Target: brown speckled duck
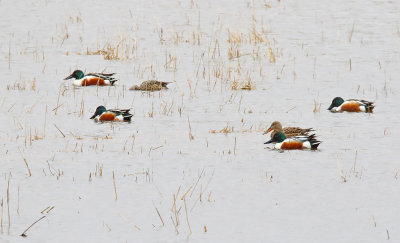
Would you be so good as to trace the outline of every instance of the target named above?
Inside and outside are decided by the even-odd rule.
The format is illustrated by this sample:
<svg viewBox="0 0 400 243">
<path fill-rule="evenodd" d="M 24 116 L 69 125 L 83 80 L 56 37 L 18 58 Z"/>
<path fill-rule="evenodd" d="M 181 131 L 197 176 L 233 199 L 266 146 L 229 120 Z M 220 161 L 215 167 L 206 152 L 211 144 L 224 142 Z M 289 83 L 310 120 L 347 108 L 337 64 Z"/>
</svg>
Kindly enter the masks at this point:
<svg viewBox="0 0 400 243">
<path fill-rule="evenodd" d="M 302 135 L 308 135 L 309 131 L 310 132 L 315 130 L 311 128 L 304 129 L 299 127 L 288 127 L 282 128 L 282 126 L 280 122 L 278 121 L 274 121 L 268 129 L 263 133 L 265 134 L 270 133 L 268 132 L 272 131 L 271 136 L 272 139 L 276 133 L 280 132 L 284 133 L 284 134 L 287 138 Z"/>
<path fill-rule="evenodd" d="M 143 81 L 140 85 L 135 85 L 128 89 L 130 90 L 134 90 L 151 91 L 158 91 L 162 89 L 168 89 L 167 86 L 167 85 L 172 82 L 166 82 L 154 80 Z"/>
</svg>

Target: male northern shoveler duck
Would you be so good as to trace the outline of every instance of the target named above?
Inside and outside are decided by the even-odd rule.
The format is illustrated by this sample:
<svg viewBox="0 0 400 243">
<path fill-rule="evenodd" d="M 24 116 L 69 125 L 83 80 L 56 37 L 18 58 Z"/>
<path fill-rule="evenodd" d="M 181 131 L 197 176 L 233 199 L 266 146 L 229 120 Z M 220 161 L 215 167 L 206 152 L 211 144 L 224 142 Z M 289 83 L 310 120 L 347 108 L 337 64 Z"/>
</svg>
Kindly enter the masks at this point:
<svg viewBox="0 0 400 243">
<path fill-rule="evenodd" d="M 131 118 L 133 115 L 129 113 L 130 109 L 121 109 L 123 110 L 117 109 L 112 109 L 108 110 L 103 106 L 98 106 L 94 114 L 90 119 L 94 119 L 96 121 L 127 121 L 127 122 L 131 121 Z"/>
<path fill-rule="evenodd" d="M 118 79 L 112 76 L 116 73 L 107 74 L 101 73 L 93 73 L 85 74 L 80 70 L 75 70 L 72 74 L 65 78 L 64 80 L 69 80 L 67 79 L 75 78 L 74 83 L 72 83 L 76 86 L 80 86 L 99 85 L 97 86 L 113 85 Z"/>
<path fill-rule="evenodd" d="M 282 132 L 276 132 L 272 139 L 263 144 L 267 144 L 275 142 L 275 148 L 278 149 L 288 150 L 309 149 L 313 149 L 313 150 L 317 149 L 321 141 L 319 141 L 315 138 L 315 134 L 314 134 L 307 136 L 295 136 L 290 138 L 286 138 L 285 134 Z"/>
<path fill-rule="evenodd" d="M 271 136 L 272 139 L 276 133 L 281 132 L 287 137 L 292 137 L 302 135 L 308 135 L 309 132 L 314 131 L 312 128 L 302 129 L 304 128 L 296 127 L 288 127 L 282 128 L 282 126 L 280 122 L 278 121 L 274 121 L 270 126 L 264 133 L 265 134 L 266 134 L 272 131 Z"/>
<path fill-rule="evenodd" d="M 375 107 L 373 102 L 366 101 L 366 100 L 351 99 L 344 101 L 341 97 L 338 97 L 334 98 L 331 104 L 328 109 L 332 112 L 341 112 L 345 111 L 350 112 L 361 112 L 372 113 L 374 108 Z"/>
<path fill-rule="evenodd" d="M 151 91 L 158 91 L 162 89 L 168 89 L 167 85 L 172 82 L 166 82 L 154 80 L 143 81 L 140 85 L 135 85 L 128 89 L 130 90 L 134 90 Z"/>
</svg>

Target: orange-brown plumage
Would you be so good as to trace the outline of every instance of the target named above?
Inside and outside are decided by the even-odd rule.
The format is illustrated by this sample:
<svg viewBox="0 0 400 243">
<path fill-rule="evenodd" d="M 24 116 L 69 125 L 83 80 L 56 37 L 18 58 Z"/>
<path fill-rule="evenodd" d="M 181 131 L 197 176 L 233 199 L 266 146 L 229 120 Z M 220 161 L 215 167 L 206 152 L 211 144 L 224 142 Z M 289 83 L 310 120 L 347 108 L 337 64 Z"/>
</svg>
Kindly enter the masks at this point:
<svg viewBox="0 0 400 243">
<path fill-rule="evenodd" d="M 352 112 L 360 112 L 361 110 L 360 111 L 360 106 L 358 102 L 346 102 L 341 106 L 341 110 L 343 111 Z"/>
<path fill-rule="evenodd" d="M 91 77 L 87 78 L 84 78 L 82 81 L 82 86 L 86 86 L 95 85 L 104 86 L 105 84 L 104 79 L 97 77 Z"/>
<path fill-rule="evenodd" d="M 116 115 L 115 114 L 110 112 L 105 112 L 107 113 L 103 113 L 99 118 L 100 121 L 114 121 L 116 117 Z"/>
<path fill-rule="evenodd" d="M 303 142 L 299 141 L 292 141 L 294 140 L 287 142 L 283 142 L 282 146 L 281 144 L 281 149 L 289 150 L 302 149 L 303 147 Z"/>
</svg>

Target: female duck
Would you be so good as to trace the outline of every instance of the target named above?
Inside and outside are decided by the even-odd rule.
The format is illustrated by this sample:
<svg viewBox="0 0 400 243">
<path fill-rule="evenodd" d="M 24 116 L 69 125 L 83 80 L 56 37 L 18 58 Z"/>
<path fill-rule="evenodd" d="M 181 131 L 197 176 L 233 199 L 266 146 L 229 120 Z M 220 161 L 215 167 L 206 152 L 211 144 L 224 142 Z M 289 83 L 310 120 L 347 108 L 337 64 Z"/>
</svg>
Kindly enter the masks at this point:
<svg viewBox="0 0 400 243">
<path fill-rule="evenodd" d="M 266 134 L 272 131 L 271 136 L 272 139 L 277 132 L 282 132 L 287 137 L 292 137 L 302 135 L 308 135 L 309 131 L 310 132 L 315 130 L 311 128 L 304 129 L 299 127 L 288 127 L 282 128 L 282 126 L 280 122 L 278 121 L 274 121 L 270 126 L 264 133 L 265 134 Z"/>
</svg>

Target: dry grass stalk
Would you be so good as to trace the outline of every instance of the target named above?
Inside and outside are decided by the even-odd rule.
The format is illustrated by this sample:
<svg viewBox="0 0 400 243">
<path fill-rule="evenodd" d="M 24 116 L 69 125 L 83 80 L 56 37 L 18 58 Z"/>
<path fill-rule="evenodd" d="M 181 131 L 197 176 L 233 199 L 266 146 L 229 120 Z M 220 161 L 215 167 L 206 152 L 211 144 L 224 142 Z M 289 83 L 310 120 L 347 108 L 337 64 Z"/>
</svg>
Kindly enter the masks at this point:
<svg viewBox="0 0 400 243">
<path fill-rule="evenodd" d="M 11 44 L 11 39 L 9 43 L 8 56 L 8 67 L 10 71 L 11 65 L 11 46 L 10 48 Z"/>
<path fill-rule="evenodd" d="M 191 126 L 189 117 L 188 116 L 188 120 L 189 134 L 189 139 L 190 141 L 194 140 L 194 137 L 191 130 Z"/>
<path fill-rule="evenodd" d="M 234 155 L 236 155 L 236 149 L 237 139 L 235 135 L 234 146 Z"/>
<path fill-rule="evenodd" d="M 349 35 L 349 41 L 351 44 L 353 34 L 354 32 L 355 22 L 354 20 L 352 27 L 352 28 Z"/>
<path fill-rule="evenodd" d="M 166 71 L 175 72 L 177 71 L 177 64 L 176 66 L 177 61 L 177 57 L 174 55 L 168 54 L 168 58 L 166 55 L 166 62 L 164 66 Z"/>
<path fill-rule="evenodd" d="M 199 181 L 204 173 L 204 170 L 206 169 L 203 168 L 196 182 L 190 195 L 191 198 L 192 196 L 192 195 L 194 192 L 196 188 Z"/>
<path fill-rule="evenodd" d="M 47 216 L 43 216 L 37 220 L 28 227 L 20 236 L 24 237 L 28 237 L 27 236 L 25 233 L 34 225 L 40 221 Z"/>
<path fill-rule="evenodd" d="M 84 92 L 82 92 L 82 95 L 80 109 L 79 116 L 82 117 L 84 116 Z"/>
<path fill-rule="evenodd" d="M 141 228 L 129 220 L 120 213 L 118 213 L 118 216 L 122 218 L 123 220 L 131 225 L 137 230 L 141 231 Z"/>
<path fill-rule="evenodd" d="M 64 133 L 55 125 L 57 124 L 53 124 L 56 128 L 63 136 L 65 138 L 66 137 Z"/>
<path fill-rule="evenodd" d="M 215 172 L 215 168 L 213 171 L 213 172 L 210 177 L 205 187 L 204 186 L 204 191 L 202 187 L 201 188 L 199 196 L 195 201 L 193 205 L 190 210 L 190 211 L 194 211 L 193 210 L 197 204 L 198 201 L 201 201 L 202 193 L 206 191 L 210 183 L 213 178 Z"/>
<path fill-rule="evenodd" d="M 35 78 L 31 81 L 21 81 L 23 80 L 16 81 L 15 80 L 13 84 L 7 84 L 7 90 L 14 90 L 23 91 L 31 89 L 29 90 L 35 91 L 36 89 L 36 80 Z"/>
<path fill-rule="evenodd" d="M 8 215 L 8 233 L 10 232 L 11 222 L 10 211 L 9 192 L 10 180 L 11 174 L 10 172 L 8 179 L 7 189 L 6 194 L 7 205 Z"/>
<path fill-rule="evenodd" d="M 98 162 L 96 165 L 95 176 L 102 176 L 103 174 L 103 164 L 100 165 Z"/>
<path fill-rule="evenodd" d="M 132 59 L 134 56 L 136 52 L 137 48 L 137 43 L 136 38 L 121 37 L 120 35 L 119 40 L 114 44 L 107 42 L 102 49 L 97 49 L 99 50 L 92 51 L 87 48 L 86 54 L 89 55 L 101 55 L 103 56 L 105 60 L 125 60 Z"/>
<path fill-rule="evenodd" d="M 181 186 L 179 186 L 177 193 L 173 195 L 173 199 L 174 199 L 173 205 L 171 209 L 171 210 L 174 214 L 175 218 L 175 222 L 172 217 L 171 215 L 171 218 L 173 223 L 176 230 L 177 234 L 179 234 L 178 227 L 179 223 L 179 219 L 178 214 L 179 216 L 179 211 L 177 211 L 176 202 L 177 199 L 180 191 Z"/>
<path fill-rule="evenodd" d="M 47 214 L 56 207 L 54 206 L 52 206 L 46 211 L 46 215 Z"/>
<path fill-rule="evenodd" d="M 179 232 L 176 224 L 172 217 L 173 216 L 170 217 L 173 225 L 177 234 L 179 234 Z"/>
<path fill-rule="evenodd" d="M 34 91 L 36 90 L 36 78 L 34 78 L 31 85 L 31 90 Z"/>
<path fill-rule="evenodd" d="M 192 188 L 193 187 L 193 183 L 186 192 L 182 195 L 181 200 L 183 200 Z"/>
<path fill-rule="evenodd" d="M 207 199 L 208 202 L 211 202 L 211 197 L 212 191 L 210 191 Z"/>
<path fill-rule="evenodd" d="M 156 206 L 155 208 L 160 219 L 162 223 L 162 226 L 165 226 L 165 224 L 162 218 L 158 209 L 157 208 Z"/>
<path fill-rule="evenodd" d="M 228 56 L 229 60 L 236 59 L 234 58 L 239 58 L 240 56 L 239 48 L 238 45 L 234 44 L 235 45 L 230 45 L 228 49 Z"/>
<path fill-rule="evenodd" d="M 115 195 L 115 199 L 117 202 L 118 198 L 116 186 L 115 177 L 114 170 L 112 174 L 113 176 L 113 182 Z"/>
<path fill-rule="evenodd" d="M 315 113 L 320 112 L 321 106 L 323 104 L 316 102 L 318 101 L 314 100 L 314 106 L 313 113 Z"/>
<path fill-rule="evenodd" d="M 347 178 L 346 177 L 343 173 L 343 171 L 341 167 L 341 164 L 339 162 L 338 157 L 337 160 L 338 172 L 343 182 L 347 182 Z"/>
<path fill-rule="evenodd" d="M 349 62 L 349 70 L 351 73 L 352 69 L 352 62 L 350 57 Z"/>
<path fill-rule="evenodd" d="M 2 197 L 0 205 L 1 207 L 1 220 L 0 225 L 1 229 L 1 233 L 3 233 L 3 208 L 4 202 L 3 204 L 3 199 Z"/>
<path fill-rule="evenodd" d="M 61 90 L 62 86 L 60 84 L 59 91 L 57 101 L 57 105 L 56 106 L 53 110 L 55 115 L 57 114 L 58 108 L 62 105 L 59 105 L 60 96 L 61 94 Z"/>
<path fill-rule="evenodd" d="M 357 151 L 356 149 L 354 162 L 353 167 L 353 173 L 356 173 L 355 168 L 356 170 L 356 164 L 357 160 L 358 150 Z"/>
<path fill-rule="evenodd" d="M 151 112 L 148 113 L 148 116 L 151 118 L 155 117 L 154 116 L 154 104 L 152 101 L 152 108 Z"/>
<path fill-rule="evenodd" d="M 186 199 L 184 196 L 184 200 L 183 198 L 184 202 L 184 205 L 186 214 L 186 218 L 187 224 L 191 235 L 192 233 L 191 226 L 190 225 L 188 215 L 186 203 Z"/>
<path fill-rule="evenodd" d="M 265 41 L 261 34 L 257 31 L 254 25 L 253 24 L 252 30 L 249 36 L 249 42 L 254 45 L 262 43 Z"/>
<path fill-rule="evenodd" d="M 23 159 L 28 171 L 30 178 L 32 176 L 28 163 L 26 159 L 23 155 L 19 148 L 18 149 Z"/>
<path fill-rule="evenodd" d="M 239 83 L 235 77 L 231 84 L 232 91 L 233 90 L 237 90 L 239 85 Z"/>
<path fill-rule="evenodd" d="M 255 87 L 251 81 L 251 79 L 252 78 L 248 77 L 241 88 L 243 90 L 251 90 L 255 89 Z"/>
<path fill-rule="evenodd" d="M 225 127 L 218 131 L 216 130 L 210 130 L 209 133 L 222 133 L 226 134 L 234 132 L 234 127 L 231 127 L 227 124 Z"/>
<path fill-rule="evenodd" d="M 269 55 L 269 59 L 271 63 L 275 63 L 276 62 L 276 58 L 274 52 L 273 52 L 271 47 L 268 47 Z"/>
<path fill-rule="evenodd" d="M 41 211 L 41 215 L 42 214 L 51 207 L 49 206 L 46 207 L 46 208 Z"/>
<path fill-rule="evenodd" d="M 228 30 L 228 43 L 233 44 L 237 44 L 235 45 L 241 44 L 245 41 L 244 34 L 242 33 L 234 32 L 230 32 L 232 31 Z"/>
</svg>

